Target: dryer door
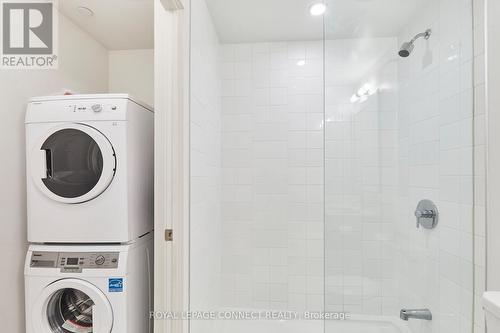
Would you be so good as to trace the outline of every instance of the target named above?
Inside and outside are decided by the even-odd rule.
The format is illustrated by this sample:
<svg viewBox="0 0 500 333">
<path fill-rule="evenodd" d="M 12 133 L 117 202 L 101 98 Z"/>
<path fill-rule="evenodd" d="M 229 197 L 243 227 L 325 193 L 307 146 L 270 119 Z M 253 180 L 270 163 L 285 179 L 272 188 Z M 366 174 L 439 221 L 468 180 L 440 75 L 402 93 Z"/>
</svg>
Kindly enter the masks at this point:
<svg viewBox="0 0 500 333">
<path fill-rule="evenodd" d="M 44 289 L 33 307 L 32 321 L 36 332 L 42 328 L 41 333 L 110 333 L 113 325 L 113 314 L 111 306 L 105 295 L 95 286 L 85 281 L 77 279 L 61 279 L 49 285 Z"/>
<path fill-rule="evenodd" d="M 54 200 L 65 203 L 79 203 L 91 200 L 103 193 L 110 184 L 114 176 L 116 168 L 116 157 L 112 145 L 102 133 L 90 126 L 81 124 L 67 124 L 53 128 L 47 132 L 33 148 L 30 157 L 32 178 L 36 185 L 45 195 Z"/>
</svg>

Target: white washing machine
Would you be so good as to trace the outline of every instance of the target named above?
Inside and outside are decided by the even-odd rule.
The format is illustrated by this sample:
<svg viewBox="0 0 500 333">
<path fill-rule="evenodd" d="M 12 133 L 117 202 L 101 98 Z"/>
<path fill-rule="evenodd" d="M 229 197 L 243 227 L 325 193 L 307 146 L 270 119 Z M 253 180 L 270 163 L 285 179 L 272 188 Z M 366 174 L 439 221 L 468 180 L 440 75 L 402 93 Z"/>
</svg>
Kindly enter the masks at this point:
<svg viewBox="0 0 500 333">
<path fill-rule="evenodd" d="M 26 333 L 153 333 L 153 323 L 149 315 L 153 307 L 153 239 L 150 233 L 127 245 L 31 245 L 27 254 L 25 266 Z"/>
<path fill-rule="evenodd" d="M 102 94 L 96 95 L 53 96 L 31 99 L 26 115 L 28 241 L 39 243 L 123 243 L 133 240 L 153 229 L 153 135 L 154 125 L 152 109 L 124 94 Z"/>
</svg>

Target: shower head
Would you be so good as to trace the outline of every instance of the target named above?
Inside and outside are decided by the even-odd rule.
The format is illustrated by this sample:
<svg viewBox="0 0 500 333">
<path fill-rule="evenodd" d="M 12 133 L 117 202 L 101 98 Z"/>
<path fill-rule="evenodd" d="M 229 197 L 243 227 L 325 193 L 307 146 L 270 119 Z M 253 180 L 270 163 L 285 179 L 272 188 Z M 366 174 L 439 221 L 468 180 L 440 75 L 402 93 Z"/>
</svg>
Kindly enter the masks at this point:
<svg viewBox="0 0 500 333">
<path fill-rule="evenodd" d="M 409 56 L 413 50 L 414 48 L 414 43 L 412 42 L 407 42 L 403 43 L 399 51 L 399 56 L 404 58 Z"/>
<path fill-rule="evenodd" d="M 428 29 L 424 32 L 420 33 L 416 35 L 408 42 L 403 43 L 399 51 L 399 56 L 404 58 L 409 56 L 412 52 L 414 48 L 414 43 L 417 39 L 422 38 L 429 39 L 432 33 L 431 29 Z"/>
</svg>

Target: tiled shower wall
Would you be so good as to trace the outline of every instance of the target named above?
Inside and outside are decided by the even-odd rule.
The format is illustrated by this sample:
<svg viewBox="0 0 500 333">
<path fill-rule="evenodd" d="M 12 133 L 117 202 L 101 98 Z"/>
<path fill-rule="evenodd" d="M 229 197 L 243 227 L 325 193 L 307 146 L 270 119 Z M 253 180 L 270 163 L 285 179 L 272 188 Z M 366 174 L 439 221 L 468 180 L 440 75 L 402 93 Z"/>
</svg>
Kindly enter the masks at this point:
<svg viewBox="0 0 500 333">
<path fill-rule="evenodd" d="M 191 7 L 192 23 L 191 28 L 191 60 L 190 131 L 191 159 L 190 218 L 190 305 L 192 311 L 206 311 L 215 309 L 221 305 L 221 287 L 220 282 L 221 260 L 221 124 L 218 51 L 219 44 L 217 35 L 204 0 L 191 0 Z M 214 321 L 192 321 L 193 332 L 206 332 L 215 331 L 213 327 Z"/>
<path fill-rule="evenodd" d="M 394 53 L 398 46 L 396 38 L 373 38 L 335 40 L 326 42 L 326 89 L 325 130 L 326 177 L 325 188 L 326 223 L 325 245 L 326 289 L 325 302 L 327 311 L 344 311 L 357 314 L 378 315 L 395 315 L 397 306 L 395 288 L 397 277 L 394 265 L 395 257 L 395 231 L 397 200 L 398 165 L 397 161 L 398 133 L 397 64 Z M 362 102 L 353 102 L 350 98 L 367 84 L 375 93 Z"/>
<path fill-rule="evenodd" d="M 282 309 L 298 310 L 323 308 L 323 115 L 323 42 L 289 42 L 223 45 L 220 54 L 222 78 L 222 191 L 223 301 L 225 305 L 239 308 Z M 305 65 L 299 66 L 299 61 L 305 61 Z"/>
<path fill-rule="evenodd" d="M 302 42 L 224 45 L 221 52 L 222 89 L 223 231 L 223 302 L 225 306 L 300 310 L 309 309 L 322 310 L 326 301 L 327 310 L 359 313 L 394 315 L 396 308 L 394 257 L 397 169 L 397 68 L 393 53 L 397 46 L 395 38 L 362 39 L 363 50 L 357 50 L 361 40 L 335 40 L 326 42 L 326 76 L 323 81 L 323 45 L 319 42 Z M 352 104 L 349 98 L 366 82 L 381 88 L 367 102 Z M 326 226 L 323 204 L 326 194 Z M 305 60 L 305 64 L 298 66 L 299 60 Z M 364 55 L 352 57 L 358 51 Z M 326 82 L 326 94 L 322 89 Z"/>
<path fill-rule="evenodd" d="M 311 51 L 308 58 L 308 47 L 322 48 L 318 43 L 287 43 L 223 45 L 221 53 L 222 88 L 223 244 L 223 304 L 227 306 L 288 309 L 322 308 L 324 281 L 326 309 L 374 315 L 396 315 L 401 307 L 429 306 L 436 315 L 435 325 L 441 328 L 447 326 L 441 304 L 450 304 L 458 293 L 463 300 L 461 328 L 469 325 L 472 313 L 472 211 L 471 166 L 472 151 L 471 60 L 466 53 L 470 31 L 456 44 L 440 40 L 439 21 L 448 19 L 443 15 L 433 21 L 420 21 L 405 34 L 416 33 L 421 26 L 433 26 L 433 39 L 414 51 L 411 58 L 399 59 L 394 55 L 398 45 L 407 37 L 363 40 L 336 40 L 326 42 L 326 59 L 325 126 L 322 113 L 322 72 L 321 51 Z M 440 226 L 433 232 L 416 230 L 413 214 L 416 204 L 422 198 L 434 199 L 442 211 Z M 379 90 L 364 103 L 351 103 L 350 98 L 364 83 L 374 84 Z M 359 59 L 350 64 L 346 59 L 355 52 L 369 53 L 365 64 Z M 459 45 L 458 61 L 452 53 L 442 59 L 446 47 L 456 50 L 454 45 Z M 449 191 L 449 179 L 459 182 L 457 191 Z M 323 188 L 326 196 L 326 217 L 322 216 Z M 354 80 L 344 74 L 357 71 L 363 69 Z M 326 142 L 324 163 L 322 159 L 323 138 Z M 306 59 L 306 66 L 297 66 L 297 61 Z M 459 12 L 465 16 L 470 8 L 466 7 Z M 323 278 L 323 258 L 327 272 Z M 323 162 L 327 179 L 323 181 Z M 448 265 L 446 269 L 438 270 L 439 265 Z M 325 217 L 326 229 L 321 229 Z"/>
<path fill-rule="evenodd" d="M 350 82 L 342 77 L 342 67 L 353 71 L 356 67 L 328 65 L 331 58 L 338 56 L 338 49 L 343 49 L 357 56 L 370 50 L 367 40 L 344 41 L 344 48 L 326 48 L 326 183 L 326 310 L 336 309 L 358 313 L 395 316 L 402 307 L 429 307 L 435 316 L 432 322 L 410 322 L 413 332 L 470 332 L 475 320 L 476 331 L 482 331 L 482 315 L 480 309 L 480 294 L 484 286 L 484 191 L 484 108 L 484 75 L 482 71 L 480 18 L 476 20 L 476 69 L 473 81 L 472 10 L 470 2 L 439 1 L 427 3 L 400 35 L 391 55 L 379 66 L 365 67 L 368 75 L 349 87 L 344 84 Z M 425 198 L 433 199 L 441 210 L 440 223 L 434 231 L 416 230 L 413 213 L 419 200 Z M 428 27 L 434 29 L 430 42 L 420 41 L 412 55 L 405 59 L 396 58 L 394 51 L 400 44 Z M 371 80 L 380 90 L 363 104 L 353 105 L 346 98 L 359 87 Z M 473 260 L 476 259 L 476 314 L 473 318 L 474 283 Z M 474 92 L 473 82 L 476 86 L 475 131 L 473 114 Z M 476 142 L 475 174 L 473 167 L 473 135 Z M 371 40 L 382 49 L 383 40 Z M 474 234 L 476 242 L 474 259 L 473 240 Z M 343 79 L 332 84 L 338 75 Z M 473 176 L 476 180 L 473 192 Z"/>
<path fill-rule="evenodd" d="M 399 204 L 400 212 L 397 221 L 397 249 L 396 270 L 399 276 L 397 291 L 399 307 L 427 307 L 433 312 L 432 322 L 409 322 L 411 328 L 414 333 L 435 332 L 445 333 L 470 332 L 473 326 L 473 269 L 474 205 L 473 130 L 474 126 L 473 117 L 474 92 L 473 81 L 472 5 L 470 1 L 443 1 L 428 1 L 399 35 L 399 44 L 411 38 L 414 34 L 429 28 L 434 32 L 428 41 L 419 40 L 410 58 L 399 59 L 398 66 L 399 88 Z M 440 214 L 438 227 L 433 230 L 416 229 L 413 212 L 420 199 L 432 199 L 438 207 Z"/>
</svg>

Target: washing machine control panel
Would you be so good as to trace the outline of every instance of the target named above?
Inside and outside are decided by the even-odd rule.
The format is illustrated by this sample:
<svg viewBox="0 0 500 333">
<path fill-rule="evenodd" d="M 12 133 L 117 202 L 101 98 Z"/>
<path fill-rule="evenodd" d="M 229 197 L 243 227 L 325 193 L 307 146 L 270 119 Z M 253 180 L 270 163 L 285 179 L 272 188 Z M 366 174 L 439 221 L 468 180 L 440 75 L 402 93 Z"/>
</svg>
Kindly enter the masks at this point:
<svg viewBox="0 0 500 333">
<path fill-rule="evenodd" d="M 84 269 L 113 269 L 118 267 L 119 256 L 119 252 L 54 252 L 36 251 L 32 253 L 30 267 L 53 268 L 61 268 L 62 271 L 76 271 Z"/>
</svg>

